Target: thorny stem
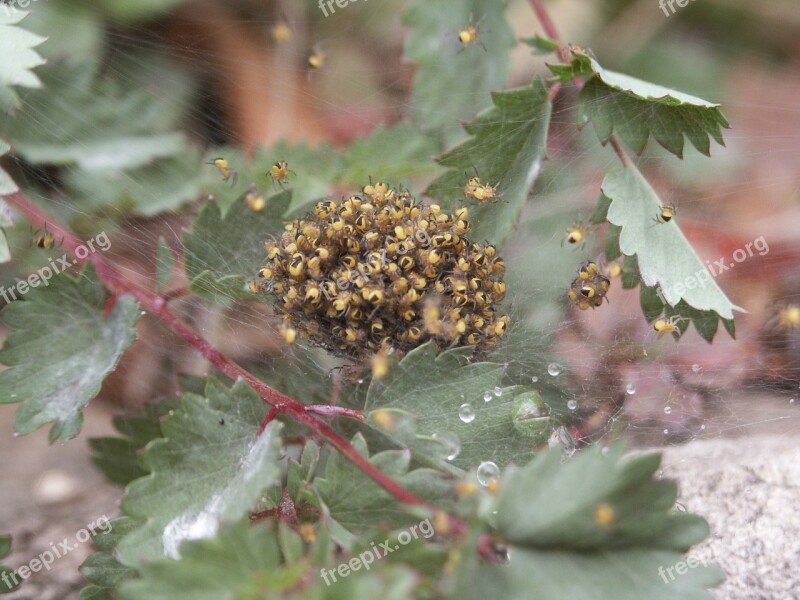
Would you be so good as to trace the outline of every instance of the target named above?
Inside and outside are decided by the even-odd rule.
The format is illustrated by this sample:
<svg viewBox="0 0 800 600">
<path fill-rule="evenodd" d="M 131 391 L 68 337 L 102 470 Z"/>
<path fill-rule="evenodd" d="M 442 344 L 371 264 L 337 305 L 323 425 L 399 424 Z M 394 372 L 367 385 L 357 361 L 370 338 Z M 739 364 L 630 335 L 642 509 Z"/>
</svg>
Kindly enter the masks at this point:
<svg viewBox="0 0 800 600">
<path fill-rule="evenodd" d="M 545 7 L 542 0 L 530 0 L 532 8 L 545 31 L 546 35 L 553 41 L 558 43 L 559 47 L 557 53 L 560 60 L 565 63 L 569 63 L 570 59 L 568 54 L 564 48 L 557 29 Z M 632 164 L 629 157 L 622 147 L 616 136 L 612 134 L 609 141 L 612 147 L 625 167 L 629 168 Z M 552 101 L 561 89 L 562 84 L 558 83 L 551 87 L 549 99 Z M 575 83 L 579 90 L 584 83 L 580 80 L 576 78 Z"/>
<path fill-rule="evenodd" d="M 166 307 L 168 298 L 138 287 L 98 254 L 90 253 L 82 262 L 91 262 L 95 267 L 102 282 L 116 295 L 129 295 L 136 299 L 143 308 L 162 321 L 165 325 L 189 344 L 218 370 L 234 380 L 242 380 L 249 384 L 271 408 L 267 418 L 271 420 L 279 414 L 285 414 L 303 424 L 326 440 L 368 476 L 401 503 L 432 508 L 430 504 L 404 488 L 372 464 L 345 439 L 340 436 L 327 424 L 315 416 L 342 416 L 363 420 L 363 414 L 359 411 L 338 407 L 324 407 L 316 405 L 306 405 L 270 387 L 227 357 Z M 63 238 L 61 244 L 64 249 L 74 255 L 77 248 L 83 246 L 82 242 L 63 226 L 21 193 L 20 191 L 4 198 L 16 207 L 30 223 L 41 228 L 46 225 L 56 238 Z M 262 428 L 270 421 L 266 420 Z"/>
</svg>

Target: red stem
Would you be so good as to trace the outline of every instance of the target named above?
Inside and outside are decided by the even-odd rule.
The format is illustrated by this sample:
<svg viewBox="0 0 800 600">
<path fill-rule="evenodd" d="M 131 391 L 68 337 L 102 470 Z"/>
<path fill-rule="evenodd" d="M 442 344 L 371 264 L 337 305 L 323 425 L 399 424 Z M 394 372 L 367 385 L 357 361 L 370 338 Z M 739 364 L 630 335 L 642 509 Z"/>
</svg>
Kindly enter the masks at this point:
<svg viewBox="0 0 800 600">
<path fill-rule="evenodd" d="M 558 43 L 559 47 L 556 54 L 563 63 L 571 63 L 568 52 L 564 49 L 557 29 L 549 14 L 545 8 L 542 0 L 530 0 L 532 8 L 544 29 L 547 36 L 552 40 Z M 612 147 L 626 168 L 632 166 L 630 159 L 625 152 L 616 136 L 612 134 L 609 141 Z M 550 99 L 553 100 L 561 88 L 561 83 L 553 85 L 550 91 Z M 579 90 L 583 85 L 583 80 L 577 79 L 574 81 Z"/>
<path fill-rule="evenodd" d="M 346 440 L 337 434 L 330 426 L 313 416 L 317 414 L 324 416 L 344 416 L 363 420 L 363 414 L 358 411 L 345 408 L 303 404 L 268 386 L 227 357 L 167 308 L 167 298 L 135 286 L 97 253 L 89 253 L 82 262 L 91 262 L 95 267 L 101 280 L 116 294 L 126 294 L 135 298 L 145 309 L 158 318 L 170 329 L 186 341 L 218 370 L 232 379 L 246 381 L 271 408 L 268 420 L 281 413 L 289 415 L 321 436 L 397 500 L 406 504 L 429 507 L 429 504 L 401 486 L 373 465 Z M 48 229 L 58 238 L 63 238 L 62 247 L 77 257 L 76 249 L 85 245 L 43 210 L 18 191 L 4 198 L 19 210 L 28 221 L 40 228 L 47 224 Z"/>
<path fill-rule="evenodd" d="M 531 0 L 532 7 L 537 17 L 544 29 L 547 36 L 553 41 L 557 42 L 559 46 L 557 54 L 561 61 L 566 63 L 570 62 L 568 55 L 562 45 L 560 37 L 556 28 L 549 14 L 545 8 L 541 0 Z"/>
</svg>

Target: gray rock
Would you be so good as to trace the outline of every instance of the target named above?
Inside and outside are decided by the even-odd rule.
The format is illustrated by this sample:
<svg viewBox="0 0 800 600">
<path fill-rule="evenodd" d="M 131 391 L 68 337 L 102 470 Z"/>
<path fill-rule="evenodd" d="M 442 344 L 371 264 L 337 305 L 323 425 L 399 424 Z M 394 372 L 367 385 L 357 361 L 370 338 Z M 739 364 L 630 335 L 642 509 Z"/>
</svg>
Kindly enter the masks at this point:
<svg viewBox="0 0 800 600">
<path fill-rule="evenodd" d="M 692 550 L 691 555 L 700 560 L 717 564 L 726 574 L 727 580 L 712 592 L 716 598 L 728 600 L 760 599 L 779 600 L 800 598 L 800 510 L 800 445 L 794 437 L 744 437 L 734 439 L 698 440 L 686 445 L 664 449 L 664 476 L 678 480 L 680 484 L 679 502 L 689 511 L 704 516 L 712 529 L 710 539 Z"/>
</svg>

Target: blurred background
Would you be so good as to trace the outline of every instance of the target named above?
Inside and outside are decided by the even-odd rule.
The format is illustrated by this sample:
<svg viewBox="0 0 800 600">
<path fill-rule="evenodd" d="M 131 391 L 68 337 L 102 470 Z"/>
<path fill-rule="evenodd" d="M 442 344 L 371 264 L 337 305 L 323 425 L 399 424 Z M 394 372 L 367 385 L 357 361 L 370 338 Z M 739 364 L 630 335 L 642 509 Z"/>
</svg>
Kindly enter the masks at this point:
<svg viewBox="0 0 800 600">
<path fill-rule="evenodd" d="M 679 342 L 654 336 L 641 312 L 638 290 L 624 291 L 615 279 L 608 304 L 595 311 L 572 311 L 564 298 L 576 265 L 585 258 L 602 259 L 606 230 L 592 227 L 586 247 L 576 252 L 561 247 L 565 228 L 592 215 L 602 178 L 619 159 L 600 144 L 591 128 L 576 130 L 576 91 L 569 85 L 556 100 L 547 162 L 513 237 L 503 250 L 509 270 L 507 305 L 516 325 L 494 359 L 508 363 L 509 379 L 549 389 L 568 410 L 577 442 L 597 440 L 610 433 L 623 433 L 641 445 L 675 444 L 703 438 L 796 434 L 800 429 L 800 326 L 780 320 L 781 311 L 800 303 L 800 13 L 796 0 L 697 0 L 667 16 L 656 0 L 556 0 L 546 3 L 564 41 L 592 49 L 603 66 L 719 103 L 733 128 L 724 132 L 727 147 L 713 146 L 710 160 L 688 147 L 681 162 L 651 140 L 638 164 L 665 202 L 677 207 L 680 226 L 704 260 L 729 262 L 736 251 L 761 238 L 765 248 L 719 276 L 718 284 L 747 313 L 737 317 L 735 342 L 721 328 L 711 346 L 692 329 Z M 411 94 L 416 70 L 403 53 L 409 30 L 402 18 L 408 4 L 401 0 L 355 0 L 326 17 L 316 2 L 295 0 L 33 0 L 24 27 L 50 39 L 38 49 L 49 63 L 36 71 L 60 103 L 38 104 L 36 94 L 24 94 L 21 121 L 0 117 L 0 136 L 25 138 L 25 150 L 2 161 L 23 188 L 86 239 L 104 229 L 112 239 L 110 257 L 143 286 L 153 286 L 158 238 L 163 238 L 180 261 L 181 234 L 211 195 L 228 204 L 241 194 L 220 184 L 218 173 L 203 162 L 218 155 L 231 159 L 246 182 L 278 159 L 310 176 L 298 179 L 295 196 L 302 202 L 353 190 L 330 187 L 331 169 L 343 168 L 328 158 L 386 126 L 403 125 L 415 108 Z M 0 484 L 0 531 L 19 518 L 34 540 L 62 515 L 72 531 L 97 517 L 77 482 L 93 481 L 94 498 L 118 498 L 122 491 L 103 483 L 90 466 L 86 438 L 110 433 L 108 414 L 132 410 L 157 397 L 175 395 L 180 374 L 208 374 L 208 365 L 147 316 L 139 323 L 139 338 L 87 411 L 87 427 L 78 440 L 62 448 L 47 448 L 44 430 L 22 440 L 10 437 L 14 406 L 0 406 L 0 452 L 18 487 Z M 257 372 L 278 368 L 324 378 L 337 364 L 311 348 L 288 352 L 277 333 L 279 323 L 264 306 L 235 304 L 223 309 L 194 298 L 175 303 L 181 314 L 240 364 Z M 83 139 L 115 123 L 128 114 L 126 135 L 146 135 L 165 151 L 120 174 L 87 161 L 32 160 L 48 122 L 76 118 L 74 136 Z M 21 221 L 7 231 L 14 261 L 0 268 L 0 284 L 45 265 L 46 257 L 30 244 L 31 228 Z M 525 85 L 557 59 L 535 55 L 522 44 L 515 46 L 508 88 Z M 509 19 L 518 38 L 545 33 L 526 0 L 510 0 Z M 95 78 L 102 82 L 91 96 L 105 105 L 109 122 L 80 122 L 82 101 Z M 440 172 L 432 161 L 415 172 L 397 175 L 403 184 L 420 191 Z M 383 148 L 388 166 L 394 151 L 432 157 L 442 150 L 434 143 L 407 148 Z M 78 574 L 60 565 L 61 593 L 80 588 Z M 45 585 L 11 597 L 62 598 Z M 176 131 L 188 150 L 172 157 Z M 177 274 L 169 286 L 178 291 L 188 284 Z M 311 55 L 325 61 L 321 69 L 308 68 Z M 24 510 L 31 498 L 42 507 L 39 511 Z M 391 175 L 373 172 L 358 175 L 386 179 Z M 491 48 L 491 30 L 481 38 Z M 331 390 L 320 387 L 322 402 Z"/>
</svg>

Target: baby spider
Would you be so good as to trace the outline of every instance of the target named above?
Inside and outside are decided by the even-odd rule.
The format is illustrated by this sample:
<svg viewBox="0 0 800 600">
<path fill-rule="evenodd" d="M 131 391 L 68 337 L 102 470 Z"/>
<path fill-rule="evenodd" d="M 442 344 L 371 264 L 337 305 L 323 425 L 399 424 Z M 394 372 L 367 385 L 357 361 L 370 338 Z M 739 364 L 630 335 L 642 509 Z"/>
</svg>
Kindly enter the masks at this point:
<svg viewBox="0 0 800 600">
<path fill-rule="evenodd" d="M 314 70 L 318 70 L 322 69 L 325 65 L 327 56 L 318 45 L 313 47 L 311 54 L 307 57 L 307 62 L 310 68 Z"/>
<path fill-rule="evenodd" d="M 793 329 L 800 326 L 800 305 L 794 304 L 788 304 L 781 309 L 779 313 L 779 321 L 781 325 L 787 328 Z"/>
<path fill-rule="evenodd" d="M 677 212 L 677 210 L 674 206 L 669 205 L 660 207 L 659 215 L 654 218 L 654 222 L 663 224 L 668 223 L 673 219 Z"/>
<path fill-rule="evenodd" d="M 606 277 L 611 278 L 615 278 L 620 276 L 623 274 L 623 270 L 622 266 L 618 263 L 610 263 L 603 268 L 603 272 Z"/>
<path fill-rule="evenodd" d="M 576 222 L 571 227 L 566 230 L 566 234 L 564 238 L 562 238 L 561 245 L 563 247 L 565 241 L 576 248 L 582 248 L 585 246 L 588 229 L 582 222 Z"/>
<path fill-rule="evenodd" d="M 271 29 L 271 34 L 273 39 L 276 44 L 283 44 L 292 40 L 293 32 L 290 26 L 286 20 L 283 18 L 273 25 Z"/>
<path fill-rule="evenodd" d="M 462 48 L 458 51 L 459 54 L 465 50 L 470 45 L 476 43 L 480 45 L 485 51 L 488 51 L 485 45 L 480 39 L 481 32 L 479 26 L 483 19 L 480 19 L 477 23 L 472 21 L 473 19 L 471 15 L 468 24 L 459 32 L 458 37 L 459 41 L 462 45 Z"/>
<path fill-rule="evenodd" d="M 288 181 L 289 174 L 296 175 L 296 173 L 288 168 L 288 163 L 285 161 L 279 161 L 272 166 L 267 174 L 273 179 L 273 186 L 276 182 L 282 189 L 284 182 Z"/>
<path fill-rule="evenodd" d="M 33 232 L 32 240 L 32 244 L 39 248 L 48 250 L 56 246 L 55 236 L 47 228 L 46 223 L 43 230 L 39 229 Z M 63 244 L 63 237 L 62 242 Z"/>
<path fill-rule="evenodd" d="M 263 194 L 262 195 L 254 183 L 249 189 L 245 197 L 245 200 L 249 208 L 254 212 L 260 212 L 266 207 L 266 201 Z"/>
<path fill-rule="evenodd" d="M 235 187 L 238 180 L 238 173 L 230 166 L 229 161 L 221 157 L 219 157 L 207 162 L 207 164 L 215 166 L 223 178 L 223 182 L 231 182 L 231 187 Z"/>
<path fill-rule="evenodd" d="M 497 196 L 497 190 L 499 183 L 492 186 L 487 184 L 483 184 L 476 171 L 476 176 L 469 179 L 464 189 L 464 193 L 465 197 L 474 199 L 480 204 L 486 202 L 496 202 L 501 199 Z"/>
<path fill-rule="evenodd" d="M 668 318 L 659 318 L 654 321 L 653 328 L 656 333 L 659 337 L 669 334 L 673 334 L 679 331 L 678 323 L 685 320 L 685 318 L 676 315 Z"/>
</svg>

